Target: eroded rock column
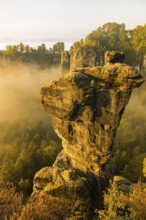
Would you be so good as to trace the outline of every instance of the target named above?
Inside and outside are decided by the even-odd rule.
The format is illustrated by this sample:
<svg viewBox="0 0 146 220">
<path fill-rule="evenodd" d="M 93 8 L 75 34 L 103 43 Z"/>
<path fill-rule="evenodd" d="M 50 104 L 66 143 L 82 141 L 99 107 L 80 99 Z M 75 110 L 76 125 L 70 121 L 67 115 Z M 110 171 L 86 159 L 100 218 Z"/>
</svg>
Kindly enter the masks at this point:
<svg viewBox="0 0 146 220">
<path fill-rule="evenodd" d="M 55 131 L 62 140 L 63 150 L 61 151 L 52 167 L 45 167 L 36 174 L 34 180 L 34 193 L 38 193 L 44 191 L 55 196 L 66 196 L 70 200 L 74 200 L 74 208 L 72 211 L 76 219 L 92 219 L 95 207 L 100 209 L 102 202 L 102 197 L 103 191 L 108 184 L 109 180 L 113 177 L 113 171 L 111 161 L 111 152 L 116 130 L 119 125 L 122 114 L 129 100 L 133 88 L 138 87 L 144 82 L 140 73 L 136 70 L 129 66 L 121 63 L 124 57 L 124 53 L 112 52 L 106 52 L 106 58 L 107 64 L 102 67 L 96 67 L 79 69 L 74 72 L 71 72 L 61 77 L 58 81 L 44 86 L 41 91 L 42 97 L 42 103 L 45 110 L 52 118 Z M 79 199 L 80 202 L 75 203 Z"/>
</svg>

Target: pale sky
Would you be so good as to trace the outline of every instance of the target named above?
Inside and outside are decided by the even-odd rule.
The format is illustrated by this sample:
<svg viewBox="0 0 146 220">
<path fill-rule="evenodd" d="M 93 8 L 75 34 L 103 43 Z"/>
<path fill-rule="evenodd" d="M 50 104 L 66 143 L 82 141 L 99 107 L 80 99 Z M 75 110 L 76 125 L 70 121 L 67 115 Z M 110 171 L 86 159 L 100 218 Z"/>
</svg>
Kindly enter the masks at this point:
<svg viewBox="0 0 146 220">
<path fill-rule="evenodd" d="M 127 29 L 132 29 L 138 25 L 142 25 L 146 24 L 146 0 L 0 0 L 0 39 L 45 39 L 49 38 L 74 39 L 79 39 L 84 38 L 87 34 L 108 22 L 125 23 Z"/>
</svg>

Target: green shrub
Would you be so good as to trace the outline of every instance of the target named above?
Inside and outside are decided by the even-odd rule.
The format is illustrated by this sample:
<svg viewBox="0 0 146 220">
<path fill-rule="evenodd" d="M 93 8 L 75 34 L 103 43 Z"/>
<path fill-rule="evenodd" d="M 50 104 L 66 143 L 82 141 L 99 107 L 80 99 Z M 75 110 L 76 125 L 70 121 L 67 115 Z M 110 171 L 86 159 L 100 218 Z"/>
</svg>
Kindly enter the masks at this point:
<svg viewBox="0 0 146 220">
<path fill-rule="evenodd" d="M 118 220 L 117 219 L 121 220 L 121 218 L 117 216 L 119 216 L 121 212 L 123 213 L 124 208 L 125 210 L 125 206 L 123 196 L 124 196 L 122 192 L 118 190 L 116 183 L 114 182 L 115 183 L 111 183 L 110 186 L 104 194 L 104 203 L 105 209 L 101 211 L 99 211 L 99 219 L 104 220 L 114 219 Z"/>
<path fill-rule="evenodd" d="M 135 220 L 146 220 L 146 193 L 143 189 L 142 184 L 141 182 L 138 183 L 133 185 L 131 188 L 130 192 L 126 194 L 121 191 L 118 190 L 116 183 L 111 184 L 109 188 L 107 190 L 104 195 L 104 200 L 105 210 L 102 210 L 98 212 L 99 214 L 99 219 L 102 220 L 122 220 L 124 216 L 125 217 Z"/>
<path fill-rule="evenodd" d="M 133 186 L 129 195 L 129 198 L 127 195 L 127 204 L 129 208 L 130 213 L 130 217 L 131 217 L 135 220 L 146 220 L 146 192 L 144 192 L 141 182 L 137 183 L 139 184 L 136 184 Z"/>
</svg>

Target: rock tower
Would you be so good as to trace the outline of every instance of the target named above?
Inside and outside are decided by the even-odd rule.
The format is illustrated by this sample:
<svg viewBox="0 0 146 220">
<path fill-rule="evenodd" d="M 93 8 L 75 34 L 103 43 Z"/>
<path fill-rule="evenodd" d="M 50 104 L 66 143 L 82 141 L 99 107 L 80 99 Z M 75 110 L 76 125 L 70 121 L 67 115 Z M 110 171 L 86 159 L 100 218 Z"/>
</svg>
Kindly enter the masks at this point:
<svg viewBox="0 0 146 220">
<path fill-rule="evenodd" d="M 59 137 L 62 139 L 62 143 L 63 149 L 57 157 L 55 162 L 52 167 L 45 167 L 36 173 L 34 180 L 34 193 L 39 193 L 43 191 L 54 196 L 65 196 L 70 200 L 75 197 L 79 199 L 80 202 L 74 202 L 74 207 L 71 214 L 73 215 L 75 220 L 91 220 L 93 217 L 95 208 L 100 209 L 102 205 L 103 191 L 113 176 L 113 172 L 111 160 L 111 153 L 116 130 L 119 125 L 121 117 L 130 98 L 132 90 L 133 89 L 140 86 L 144 81 L 140 73 L 135 69 L 125 64 L 120 63 L 124 58 L 124 54 L 119 52 L 106 52 L 105 58 L 107 62 L 106 66 L 100 67 L 96 66 L 91 68 L 85 68 L 79 69 L 64 75 L 57 81 L 44 85 L 41 90 L 42 98 L 42 104 L 45 110 L 52 118 L 54 128 Z"/>
</svg>

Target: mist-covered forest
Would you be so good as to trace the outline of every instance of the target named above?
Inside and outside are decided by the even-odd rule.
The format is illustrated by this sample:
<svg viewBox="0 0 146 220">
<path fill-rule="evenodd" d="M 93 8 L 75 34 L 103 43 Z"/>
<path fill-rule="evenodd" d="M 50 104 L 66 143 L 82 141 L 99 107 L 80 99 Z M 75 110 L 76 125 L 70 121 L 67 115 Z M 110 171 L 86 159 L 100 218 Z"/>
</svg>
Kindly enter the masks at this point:
<svg viewBox="0 0 146 220">
<path fill-rule="evenodd" d="M 45 65 L 46 61 L 52 52 L 48 52 L 44 46 L 38 48 L 37 52 L 24 46 L 22 43 L 18 47 L 7 46 L 6 51 L 1 51 L 0 64 L 0 140 L 0 180 L 14 183 L 18 190 L 23 192 L 28 196 L 32 191 L 32 185 L 34 174 L 40 169 L 45 166 L 51 165 L 61 149 L 61 141 L 54 132 L 51 124 L 51 120 L 42 108 L 41 103 L 40 89 L 43 84 L 49 81 L 56 80 L 60 75 L 60 67 L 56 67 L 52 61 L 49 65 Z M 121 121 L 120 127 L 118 128 L 114 146 L 114 155 L 113 159 L 115 170 L 115 175 L 121 175 L 128 178 L 132 181 L 137 182 L 140 177 L 143 179 L 142 170 L 143 159 L 146 158 L 146 116 L 145 112 L 146 106 L 146 86 L 145 84 L 139 89 L 135 89 Z M 146 45 L 145 40 L 140 40 L 146 38 L 146 26 L 143 27 L 139 26 L 132 32 L 135 33 L 129 43 L 129 39 L 125 34 L 124 26 L 112 25 L 107 25 L 91 33 L 84 41 L 84 45 L 94 47 L 98 52 L 99 56 L 104 53 L 107 49 L 123 50 L 129 59 L 129 64 L 133 62 L 133 66 L 142 66 L 142 61 L 146 52 Z M 121 44 L 117 46 L 117 35 L 119 37 Z M 75 47 L 79 46 L 82 41 L 73 45 Z M 29 62 L 26 62 L 25 58 L 29 58 Z"/>
<path fill-rule="evenodd" d="M 14 183 L 18 190 L 22 191 L 27 194 L 32 193 L 32 183 L 34 175 L 40 168 L 52 164 L 61 147 L 61 142 L 54 132 L 49 118 L 42 108 L 41 103 L 40 88 L 45 82 L 57 79 L 60 73 L 60 68 L 53 68 L 41 69 L 40 66 L 31 64 L 26 64 L 19 62 L 12 63 L 11 61 L 0 60 L 0 85 L 1 89 L 0 96 L 1 101 L 0 104 L 0 173 L 0 179 L 5 181 Z"/>
<path fill-rule="evenodd" d="M 146 107 L 146 87 L 145 83 L 144 83 L 141 88 L 135 89 L 132 94 L 131 98 L 126 108 L 123 116 L 121 120 L 119 128 L 118 127 L 117 132 L 114 144 L 114 154 L 113 161 L 115 170 L 115 174 L 123 176 L 127 178 L 133 182 L 136 182 L 141 179 L 144 180 L 143 175 L 143 159 L 146 158 L 146 115 L 145 111 Z M 146 74 L 144 77 L 146 78 Z"/>
</svg>

